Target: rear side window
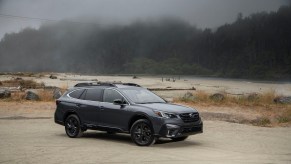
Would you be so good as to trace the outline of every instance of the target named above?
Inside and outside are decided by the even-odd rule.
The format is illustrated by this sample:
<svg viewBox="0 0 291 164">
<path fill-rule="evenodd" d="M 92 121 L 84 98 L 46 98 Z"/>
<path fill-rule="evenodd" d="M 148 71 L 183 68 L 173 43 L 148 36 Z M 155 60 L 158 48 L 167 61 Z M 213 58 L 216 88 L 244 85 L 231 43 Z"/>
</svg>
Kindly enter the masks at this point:
<svg viewBox="0 0 291 164">
<path fill-rule="evenodd" d="M 106 102 L 113 103 L 114 101 L 114 100 L 118 99 L 123 100 L 123 98 L 117 91 L 109 89 L 108 89 L 104 90 L 104 92 L 103 101 Z"/>
<path fill-rule="evenodd" d="M 79 99 L 79 98 L 83 92 L 85 90 L 83 89 L 78 89 L 80 90 L 76 90 L 70 93 L 69 95 L 70 97 Z"/>
<path fill-rule="evenodd" d="M 86 95 L 85 96 L 85 100 L 96 101 L 102 101 L 102 97 L 103 89 L 87 89 Z"/>
</svg>

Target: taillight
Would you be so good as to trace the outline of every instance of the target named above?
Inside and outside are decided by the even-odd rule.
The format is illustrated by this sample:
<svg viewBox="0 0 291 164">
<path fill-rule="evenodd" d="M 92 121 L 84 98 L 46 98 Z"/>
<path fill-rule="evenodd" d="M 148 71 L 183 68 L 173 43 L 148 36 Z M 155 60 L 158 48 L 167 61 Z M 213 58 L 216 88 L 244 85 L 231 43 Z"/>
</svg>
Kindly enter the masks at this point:
<svg viewBox="0 0 291 164">
<path fill-rule="evenodd" d="M 60 100 L 56 100 L 56 105 L 58 105 L 61 101 Z"/>
</svg>

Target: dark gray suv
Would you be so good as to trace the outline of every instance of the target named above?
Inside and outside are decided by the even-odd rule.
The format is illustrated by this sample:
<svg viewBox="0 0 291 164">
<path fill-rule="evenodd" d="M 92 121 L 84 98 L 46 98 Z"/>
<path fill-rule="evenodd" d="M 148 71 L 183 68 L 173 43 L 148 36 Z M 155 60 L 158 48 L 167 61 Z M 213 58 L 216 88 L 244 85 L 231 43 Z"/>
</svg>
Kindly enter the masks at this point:
<svg viewBox="0 0 291 164">
<path fill-rule="evenodd" d="M 95 84 L 89 83 L 80 83 L 68 91 L 56 101 L 57 108 L 55 112 L 55 122 L 65 126 L 65 130 L 68 136 L 72 138 L 79 137 L 88 129 L 106 131 L 109 133 L 130 133 L 133 141 L 140 146 L 147 146 L 153 144 L 160 137 L 170 138 L 176 141 L 180 141 L 184 140 L 190 135 L 204 132 L 203 131 L 203 123 L 198 113 L 195 109 L 179 105 L 168 103 L 164 100 L 147 89 L 143 88 L 136 84 L 130 83 L 115 84 L 113 83 L 99 83 Z"/>
</svg>

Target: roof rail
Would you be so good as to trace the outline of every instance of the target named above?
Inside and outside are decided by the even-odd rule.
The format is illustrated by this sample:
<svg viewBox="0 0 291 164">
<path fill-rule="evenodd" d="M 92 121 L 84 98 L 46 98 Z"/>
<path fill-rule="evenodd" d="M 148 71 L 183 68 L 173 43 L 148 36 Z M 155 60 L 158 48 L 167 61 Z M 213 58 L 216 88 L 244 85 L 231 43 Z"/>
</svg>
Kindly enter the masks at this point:
<svg viewBox="0 0 291 164">
<path fill-rule="evenodd" d="M 114 82 L 98 82 L 96 83 L 78 83 L 73 87 L 79 87 L 94 86 L 109 86 L 116 87 L 116 85 L 125 85 L 129 86 L 142 87 L 139 85 L 134 83 L 130 83 Z"/>
<path fill-rule="evenodd" d="M 138 87 L 142 87 L 140 85 L 133 83 L 122 83 L 122 85 L 133 86 Z"/>
<path fill-rule="evenodd" d="M 104 83 L 98 82 L 96 83 L 78 83 L 75 85 L 74 86 L 74 87 L 78 87 L 93 86 L 116 86 L 114 84 L 108 83 Z"/>
</svg>

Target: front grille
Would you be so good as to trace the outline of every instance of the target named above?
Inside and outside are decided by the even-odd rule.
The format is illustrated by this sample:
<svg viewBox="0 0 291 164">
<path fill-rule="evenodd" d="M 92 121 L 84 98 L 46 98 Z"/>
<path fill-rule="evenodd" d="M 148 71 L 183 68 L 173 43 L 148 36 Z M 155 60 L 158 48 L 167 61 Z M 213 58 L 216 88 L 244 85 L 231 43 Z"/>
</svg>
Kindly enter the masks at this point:
<svg viewBox="0 0 291 164">
<path fill-rule="evenodd" d="M 198 121 L 199 119 L 199 113 L 184 113 L 179 115 L 182 120 L 186 123 Z"/>
</svg>

